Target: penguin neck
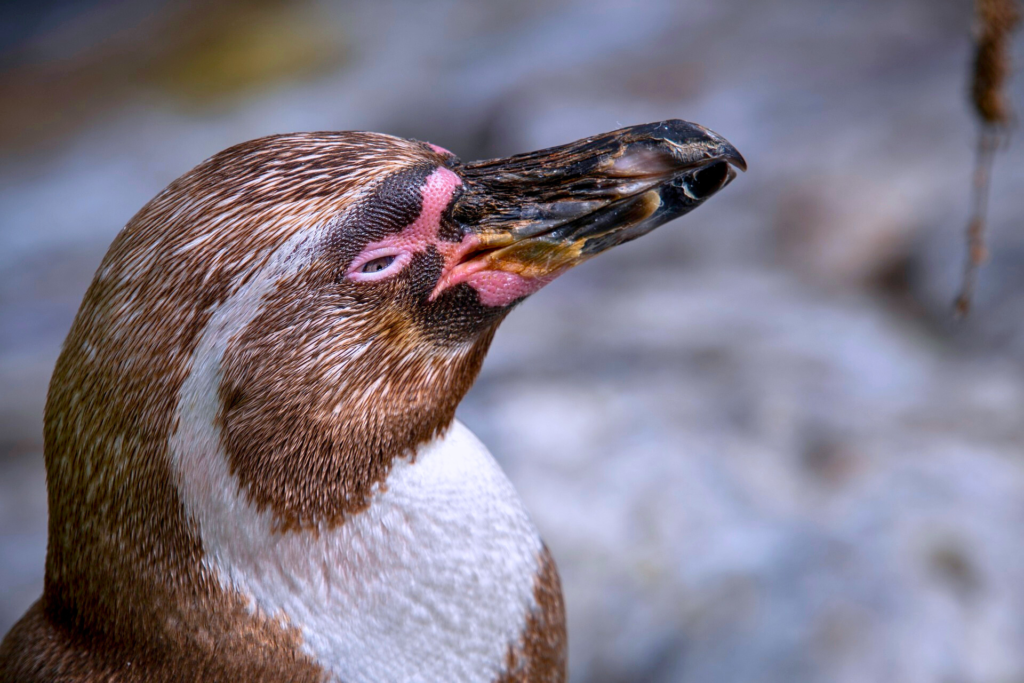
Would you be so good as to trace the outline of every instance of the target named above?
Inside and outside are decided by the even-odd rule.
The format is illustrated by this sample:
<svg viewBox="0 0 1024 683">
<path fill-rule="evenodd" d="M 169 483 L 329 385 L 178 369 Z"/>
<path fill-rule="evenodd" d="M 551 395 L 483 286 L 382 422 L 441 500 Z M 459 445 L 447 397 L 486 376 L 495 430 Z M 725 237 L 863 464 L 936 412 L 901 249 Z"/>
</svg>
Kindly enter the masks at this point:
<svg viewBox="0 0 1024 683">
<path fill-rule="evenodd" d="M 203 563 L 227 591 L 241 595 L 254 610 L 299 630 L 304 652 L 338 679 L 352 682 L 386 680 L 497 680 L 507 664 L 508 651 L 520 640 L 528 615 L 537 609 L 534 584 L 542 569 L 543 546 L 516 493 L 485 447 L 457 420 L 440 437 L 418 448 L 414 456 L 396 459 L 384 485 L 375 492 L 366 509 L 338 525 L 312 530 L 280 530 L 270 510 L 260 510 L 244 496 L 222 453 L 176 454 L 173 459 L 185 508 L 197 527 L 203 549 Z"/>
</svg>

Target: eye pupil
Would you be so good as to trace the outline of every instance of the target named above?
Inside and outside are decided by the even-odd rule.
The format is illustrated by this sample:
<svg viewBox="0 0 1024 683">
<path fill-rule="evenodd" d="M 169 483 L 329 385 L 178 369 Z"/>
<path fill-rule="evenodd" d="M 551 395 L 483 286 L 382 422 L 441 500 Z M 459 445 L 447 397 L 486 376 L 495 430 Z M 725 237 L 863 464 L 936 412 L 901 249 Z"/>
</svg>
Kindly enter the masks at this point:
<svg viewBox="0 0 1024 683">
<path fill-rule="evenodd" d="M 393 254 L 368 261 L 360 268 L 360 272 L 365 273 L 376 273 L 384 270 L 390 266 L 394 262 L 396 257 Z"/>
</svg>

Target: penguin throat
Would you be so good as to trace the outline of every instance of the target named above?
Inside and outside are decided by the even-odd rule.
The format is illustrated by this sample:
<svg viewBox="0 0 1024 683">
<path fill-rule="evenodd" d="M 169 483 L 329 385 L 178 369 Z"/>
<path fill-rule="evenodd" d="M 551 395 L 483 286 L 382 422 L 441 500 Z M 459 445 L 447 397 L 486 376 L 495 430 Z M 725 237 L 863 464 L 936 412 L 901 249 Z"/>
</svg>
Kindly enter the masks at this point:
<svg viewBox="0 0 1024 683">
<path fill-rule="evenodd" d="M 219 447 L 248 499 L 260 510 L 270 510 L 280 530 L 321 529 L 341 525 L 352 515 L 363 512 L 383 486 L 397 457 L 415 457 L 417 448 L 444 433 L 452 423 L 459 402 L 477 376 L 491 336 L 451 352 L 451 357 L 418 355 L 377 355 L 371 347 L 358 359 L 349 359 L 337 379 L 332 374 L 304 384 L 300 390 L 275 391 L 275 387 L 290 387 L 287 364 L 268 363 L 258 367 L 241 361 L 247 341 L 242 335 L 237 354 L 228 351 L 228 362 L 218 389 L 219 405 L 215 427 L 219 434 Z"/>
</svg>

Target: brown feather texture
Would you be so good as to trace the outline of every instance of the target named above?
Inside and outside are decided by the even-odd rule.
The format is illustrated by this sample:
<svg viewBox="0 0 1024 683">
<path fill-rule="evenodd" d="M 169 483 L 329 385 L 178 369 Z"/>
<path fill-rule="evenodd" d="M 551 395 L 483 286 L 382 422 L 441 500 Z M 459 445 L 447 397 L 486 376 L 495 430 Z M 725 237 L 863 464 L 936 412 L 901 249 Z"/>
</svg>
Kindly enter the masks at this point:
<svg viewBox="0 0 1024 683">
<path fill-rule="evenodd" d="M 541 558 L 541 569 L 536 578 L 534 589 L 534 595 L 537 608 L 530 614 L 520 643 L 508 648 L 506 667 L 498 683 L 563 683 L 567 674 L 567 639 L 561 583 L 555 563 L 548 549 L 544 546 Z"/>
</svg>

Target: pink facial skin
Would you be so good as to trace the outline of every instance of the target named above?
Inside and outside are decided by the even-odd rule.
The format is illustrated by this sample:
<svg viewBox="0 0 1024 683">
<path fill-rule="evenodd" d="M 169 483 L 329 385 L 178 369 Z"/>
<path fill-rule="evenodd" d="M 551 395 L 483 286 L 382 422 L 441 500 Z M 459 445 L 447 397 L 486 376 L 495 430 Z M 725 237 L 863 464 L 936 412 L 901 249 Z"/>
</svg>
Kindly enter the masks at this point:
<svg viewBox="0 0 1024 683">
<path fill-rule="evenodd" d="M 542 277 L 527 278 L 515 273 L 501 270 L 490 269 L 484 260 L 472 261 L 457 264 L 443 275 L 431 296 L 432 300 L 443 290 L 461 282 L 467 283 L 477 291 L 481 303 L 488 306 L 506 306 L 537 291 L 557 277 L 557 272 Z"/>
<path fill-rule="evenodd" d="M 451 202 L 454 192 L 462 183 L 461 179 L 449 169 L 437 168 L 426 180 L 421 190 L 422 198 L 421 212 L 414 222 L 397 234 L 367 245 L 348 268 L 347 279 L 358 282 L 380 281 L 394 276 L 407 266 L 414 254 L 426 251 L 432 244 L 445 259 L 442 274 L 429 299 L 435 300 L 444 290 L 463 281 L 477 291 L 481 303 L 488 306 L 505 306 L 538 290 L 555 278 L 557 273 L 535 278 L 527 278 L 517 274 L 495 269 L 483 258 L 476 260 L 463 260 L 481 246 L 477 235 L 466 235 L 461 242 L 449 242 L 439 238 L 440 220 L 442 214 Z M 368 273 L 361 272 L 361 268 L 368 262 L 388 256 L 396 257 L 392 263 L 380 271 Z M 437 151 L 448 152 L 440 147 Z"/>
<path fill-rule="evenodd" d="M 347 273 L 349 279 L 359 282 L 376 281 L 388 278 L 400 272 L 411 260 L 414 254 L 425 250 L 431 245 L 435 245 L 445 258 L 446 266 L 452 253 L 460 248 L 461 244 L 439 240 L 440 216 L 451 202 L 454 191 L 461 185 L 461 179 L 453 172 L 445 168 L 437 168 L 426 180 L 421 188 L 422 204 L 419 216 L 400 233 L 366 245 L 363 250 L 353 261 Z M 368 262 L 386 256 L 395 256 L 394 262 L 383 270 L 373 273 L 364 273 L 359 270 Z"/>
<path fill-rule="evenodd" d="M 430 148 L 434 151 L 439 154 L 450 156 L 455 156 L 452 152 L 441 146 L 431 143 L 427 143 Z"/>
<path fill-rule="evenodd" d="M 466 282 L 476 289 L 482 303 L 489 306 L 506 306 L 537 291 L 557 277 L 558 273 L 536 278 L 525 278 L 520 275 L 503 271 L 485 270 L 468 277 Z"/>
</svg>

